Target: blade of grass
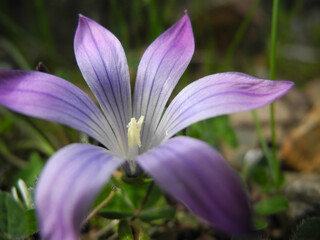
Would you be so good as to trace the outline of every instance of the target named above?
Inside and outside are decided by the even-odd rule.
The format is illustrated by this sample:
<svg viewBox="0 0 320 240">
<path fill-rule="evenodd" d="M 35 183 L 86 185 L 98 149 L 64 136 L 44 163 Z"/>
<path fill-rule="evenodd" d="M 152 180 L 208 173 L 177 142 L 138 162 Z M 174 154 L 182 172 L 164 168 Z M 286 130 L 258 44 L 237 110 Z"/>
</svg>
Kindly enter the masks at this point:
<svg viewBox="0 0 320 240">
<path fill-rule="evenodd" d="M 270 56 L 270 79 L 273 80 L 275 79 L 276 65 L 276 51 L 277 29 L 277 24 L 279 5 L 279 1 L 277 0 L 273 0 L 272 18 L 271 29 L 271 35 Z M 273 162 L 272 166 L 273 168 L 273 172 L 275 184 L 278 186 L 279 182 L 279 163 L 277 157 L 276 135 L 275 126 L 275 116 L 274 103 L 270 103 L 270 114 L 271 134 L 272 152 Z"/>
<path fill-rule="evenodd" d="M 22 169 L 27 167 L 28 162 L 12 154 L 9 150 L 6 144 L 1 140 L 0 141 L 0 154 L 4 156 L 3 160 L 4 159 L 10 163 L 11 164 L 15 166 L 20 169 Z"/>
<path fill-rule="evenodd" d="M 163 32 L 162 26 L 161 23 L 158 12 L 159 8 L 157 4 L 158 4 L 158 1 L 153 0 L 149 0 L 147 1 L 148 5 L 149 14 L 150 30 L 149 28 L 150 34 L 150 42 L 152 41 Z"/>
<path fill-rule="evenodd" d="M 44 5 L 45 1 L 41 0 L 34 0 L 34 4 L 38 21 L 40 31 L 42 38 L 46 44 L 47 48 L 47 52 L 48 50 L 52 56 L 55 53 L 54 44 L 48 21 L 46 14 L 45 6 Z"/>
<path fill-rule="evenodd" d="M 1 29 L 7 31 L 9 35 L 10 34 L 12 35 L 16 38 L 20 38 L 26 40 L 27 40 L 30 42 L 35 42 L 35 44 L 40 44 L 40 41 L 37 39 L 31 34 L 23 28 L 18 25 L 8 16 L 0 9 L 0 19 Z"/>
<path fill-rule="evenodd" d="M 23 131 L 27 133 L 31 137 L 36 140 L 43 153 L 47 154 L 48 156 L 52 155 L 55 151 L 56 149 L 52 145 L 45 135 L 30 122 L 27 117 L 20 116 L 8 110 L 3 107 L 0 107 L 0 114 L 6 116 L 8 116 L 13 119 L 13 122 Z"/>
<path fill-rule="evenodd" d="M 1 38 L 0 41 L 0 47 L 1 45 L 3 49 L 7 51 L 7 52 L 19 66 L 19 68 L 26 70 L 30 70 L 31 68 L 27 61 L 17 47 L 11 42 L 4 38 Z"/>
<path fill-rule="evenodd" d="M 124 49 L 128 48 L 130 42 L 128 27 L 126 21 L 126 20 L 122 6 L 120 2 L 116 0 L 110 0 L 109 2 L 112 10 L 110 13 L 110 17 L 109 19 L 112 25 L 112 32 L 116 33 L 119 38 L 124 48 Z"/>
<path fill-rule="evenodd" d="M 221 71 L 225 71 L 230 65 L 231 64 L 231 60 L 238 46 L 244 35 L 244 34 L 248 27 L 250 22 L 251 22 L 253 16 L 256 11 L 258 6 L 259 6 L 261 0 L 256 0 L 252 5 L 249 11 L 246 15 L 245 18 L 240 25 L 236 33 L 227 49 L 225 56 L 220 68 L 221 68 L 219 72 Z"/>
</svg>

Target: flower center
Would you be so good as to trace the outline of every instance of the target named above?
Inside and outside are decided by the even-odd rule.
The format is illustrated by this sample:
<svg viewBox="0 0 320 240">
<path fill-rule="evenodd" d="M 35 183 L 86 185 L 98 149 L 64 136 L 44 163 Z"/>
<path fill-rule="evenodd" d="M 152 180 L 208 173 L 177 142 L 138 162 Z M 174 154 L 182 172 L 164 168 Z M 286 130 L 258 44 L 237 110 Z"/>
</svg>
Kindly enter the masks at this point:
<svg viewBox="0 0 320 240">
<path fill-rule="evenodd" d="M 137 122 L 135 118 L 131 118 L 131 120 L 128 124 L 127 126 L 128 130 L 128 144 L 129 148 L 134 149 L 137 145 L 140 149 L 141 145 L 140 134 L 141 130 L 141 126 L 144 120 L 144 116 L 141 116 Z"/>
<path fill-rule="evenodd" d="M 129 147 L 127 155 L 127 161 L 124 166 L 124 170 L 126 171 L 128 175 L 134 175 L 137 173 L 138 169 L 137 163 L 133 160 L 139 153 L 139 149 L 141 146 L 140 134 L 142 125 L 144 120 L 144 116 L 141 116 L 138 121 L 134 118 L 131 118 L 131 119 L 127 126 L 128 130 L 128 145 Z"/>
</svg>

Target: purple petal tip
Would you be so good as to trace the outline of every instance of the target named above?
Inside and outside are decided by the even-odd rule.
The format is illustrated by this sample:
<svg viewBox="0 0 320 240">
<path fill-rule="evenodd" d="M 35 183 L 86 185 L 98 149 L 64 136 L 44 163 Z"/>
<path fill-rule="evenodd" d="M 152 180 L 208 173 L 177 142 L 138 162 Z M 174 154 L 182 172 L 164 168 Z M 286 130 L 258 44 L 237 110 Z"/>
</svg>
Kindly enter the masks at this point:
<svg viewBox="0 0 320 240">
<path fill-rule="evenodd" d="M 81 22 L 86 21 L 89 19 L 85 16 L 79 13 L 78 16 L 79 18 L 78 20 L 79 26 Z"/>
</svg>

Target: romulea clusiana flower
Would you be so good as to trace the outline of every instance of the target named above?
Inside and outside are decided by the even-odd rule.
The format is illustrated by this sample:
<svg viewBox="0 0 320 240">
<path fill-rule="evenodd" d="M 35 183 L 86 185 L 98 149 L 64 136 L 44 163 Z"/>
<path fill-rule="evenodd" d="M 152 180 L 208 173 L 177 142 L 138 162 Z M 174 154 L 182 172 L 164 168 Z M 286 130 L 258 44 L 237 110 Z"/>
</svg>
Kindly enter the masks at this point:
<svg viewBox="0 0 320 240">
<path fill-rule="evenodd" d="M 64 124 L 87 134 L 100 142 L 104 147 L 78 143 L 66 146 L 53 155 L 48 161 L 36 186 L 35 201 L 41 236 L 46 239 L 77 239 L 82 221 L 102 188 L 109 180 L 114 170 L 121 166 L 128 175 L 135 175 L 142 171 L 150 175 L 162 189 L 184 204 L 192 211 L 218 229 L 230 233 L 244 233 L 250 228 L 251 220 L 249 200 L 237 176 L 218 152 L 204 142 L 186 136 L 173 137 L 177 132 L 198 121 L 224 114 L 249 110 L 271 103 L 283 95 L 292 87 L 293 83 L 286 81 L 273 81 L 256 78 L 242 73 L 232 72 L 218 73 L 204 77 L 186 86 L 173 100 L 164 112 L 165 106 L 174 88 L 190 61 L 194 51 L 194 39 L 189 18 L 186 13 L 178 22 L 158 37 L 147 49 L 143 55 L 138 68 L 133 97 L 131 98 L 129 72 L 126 57 L 120 42 L 113 34 L 91 19 L 80 15 L 74 41 L 74 49 L 77 62 L 84 78 L 99 104 L 100 108 L 81 90 L 69 82 L 53 75 L 40 72 L 13 70 L 0 71 L 0 104 L 12 110 L 32 116 Z"/>
</svg>

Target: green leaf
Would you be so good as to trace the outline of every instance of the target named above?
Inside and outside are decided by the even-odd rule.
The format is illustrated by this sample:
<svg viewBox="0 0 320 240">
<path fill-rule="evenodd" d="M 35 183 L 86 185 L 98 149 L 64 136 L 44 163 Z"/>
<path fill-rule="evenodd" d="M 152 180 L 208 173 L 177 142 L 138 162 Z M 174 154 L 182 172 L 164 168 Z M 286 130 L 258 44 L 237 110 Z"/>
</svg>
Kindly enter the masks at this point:
<svg viewBox="0 0 320 240">
<path fill-rule="evenodd" d="M 236 148 L 238 145 L 236 135 L 233 129 L 230 124 L 229 117 L 226 115 L 224 115 L 196 123 L 190 126 L 187 130 L 187 135 L 193 137 L 203 140 L 208 143 L 215 147 L 219 146 L 220 142 L 223 142 L 227 144 L 231 147 Z M 210 131 L 207 130 L 210 129 Z"/>
<path fill-rule="evenodd" d="M 96 206 L 101 202 L 109 195 L 112 188 L 116 188 L 117 190 L 114 196 L 107 205 L 102 208 L 99 212 L 99 215 L 111 219 L 122 219 L 132 217 L 137 210 L 140 206 L 146 194 L 151 183 L 149 179 L 143 178 L 132 179 L 120 178 L 117 179 L 113 178 L 112 183 L 108 184 L 98 198 L 95 205 Z M 154 184 L 149 195 L 138 218 L 144 221 L 148 221 L 165 218 L 165 219 L 173 217 L 175 213 L 175 209 L 168 206 L 165 199 L 162 194 L 161 190 Z"/>
<path fill-rule="evenodd" d="M 292 239 L 293 240 L 309 240 L 320 239 L 320 227 L 319 229 L 320 223 L 320 218 L 318 217 L 313 217 L 315 218 L 310 218 L 302 222 L 297 231 Z"/>
<path fill-rule="evenodd" d="M 254 217 L 253 225 L 254 223 L 254 228 L 257 230 L 261 230 L 266 228 L 268 225 L 269 224 L 265 221 L 261 219 L 255 218 Z"/>
<path fill-rule="evenodd" d="M 119 209 L 112 210 L 108 209 L 104 209 L 99 212 L 99 215 L 105 218 L 112 219 L 124 219 L 129 217 L 133 215 L 133 211 L 123 211 Z"/>
<path fill-rule="evenodd" d="M 28 220 L 25 214 L 25 212 L 23 208 L 12 198 L 10 194 L 2 192 L 0 192 L 0 233 L 2 233 L 4 238 L 17 238 L 25 236 L 28 234 Z"/>
<path fill-rule="evenodd" d="M 113 219 L 121 219 L 129 217 L 133 215 L 134 211 L 130 205 L 125 200 L 122 195 L 120 191 L 117 191 L 114 196 L 108 203 L 105 207 L 103 207 L 101 211 L 98 213 L 102 216 L 106 218 Z"/>
<path fill-rule="evenodd" d="M 94 205 L 94 207 L 98 206 L 104 199 L 108 197 L 111 191 L 111 190 L 115 190 L 116 192 L 113 198 L 99 211 L 99 215 L 109 219 L 121 219 L 126 218 L 132 216 L 134 212 L 134 208 L 133 208 L 128 200 L 124 197 L 122 192 L 120 188 L 117 187 L 111 183 L 108 183 L 104 188 Z"/>
<path fill-rule="evenodd" d="M 162 206 L 164 207 L 160 207 L 151 209 L 147 209 L 141 212 L 141 213 L 139 216 L 140 219 L 144 221 L 150 221 L 164 218 L 166 219 L 170 219 L 174 217 L 175 213 L 175 209 L 174 207 L 166 206 Z"/>
<path fill-rule="evenodd" d="M 120 240 L 134 240 L 134 238 L 132 230 L 128 222 L 129 221 L 123 220 L 121 220 L 118 226 L 118 233 Z"/>
<path fill-rule="evenodd" d="M 1 116 L 0 123 L 0 134 L 4 133 L 7 129 L 8 130 L 12 127 L 13 123 L 12 119 L 10 117 L 6 116 L 2 117 Z"/>
<path fill-rule="evenodd" d="M 33 152 L 30 156 L 29 158 L 29 162 L 28 166 L 24 169 L 19 171 L 16 175 L 15 177 L 15 181 L 16 181 L 20 178 L 23 179 L 26 184 L 30 187 L 34 187 L 36 182 L 37 177 L 40 173 L 42 169 L 43 165 L 43 162 L 40 156 L 37 152 Z"/>
<path fill-rule="evenodd" d="M 268 171 L 266 167 L 262 166 L 254 166 L 250 171 L 250 178 L 256 183 L 263 186 L 267 186 L 269 184 Z"/>
<path fill-rule="evenodd" d="M 150 182 L 146 181 L 144 181 L 139 184 L 130 184 L 127 182 L 122 181 L 121 183 L 126 195 L 128 196 L 128 198 L 136 210 L 137 209 L 138 209 L 142 201 L 145 196 L 147 191 L 150 184 Z M 153 206 L 160 198 L 162 196 L 161 192 L 158 187 L 154 185 L 148 198 L 147 201 L 144 206 L 146 208 Z"/>
<path fill-rule="evenodd" d="M 29 235 L 33 234 L 38 231 L 38 229 L 36 217 L 36 210 L 34 209 L 30 209 L 25 212 L 28 223 L 28 231 L 27 235 Z"/>
<path fill-rule="evenodd" d="M 283 211 L 287 210 L 289 206 L 288 202 L 286 198 L 282 196 L 275 196 L 262 201 L 255 204 L 254 208 L 255 212 L 256 212 L 263 215 L 267 215 L 272 214 Z"/>
</svg>

